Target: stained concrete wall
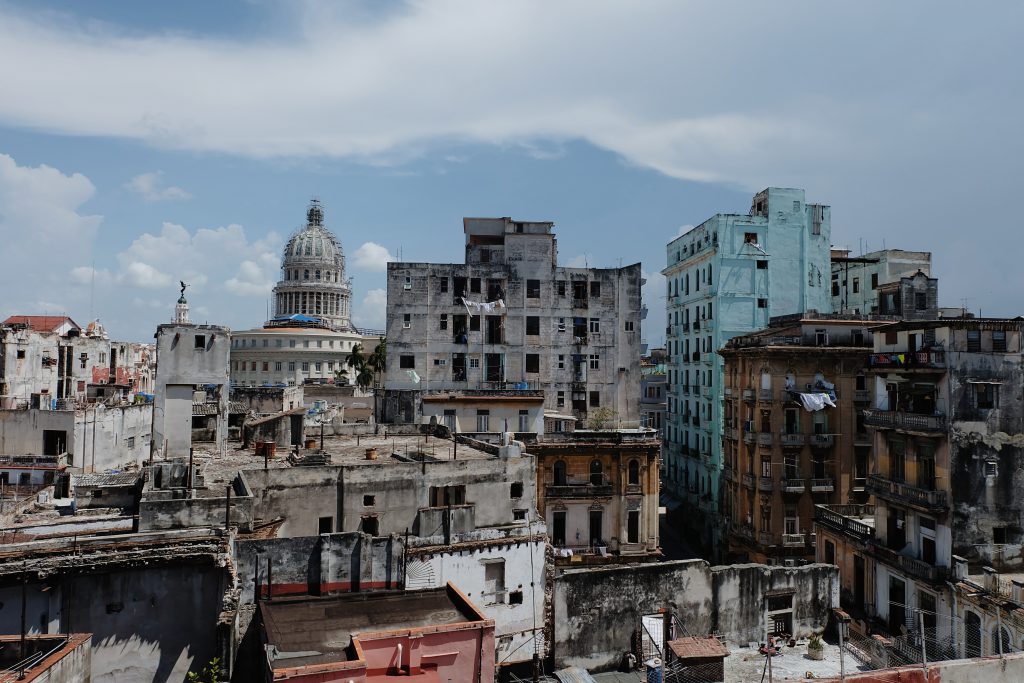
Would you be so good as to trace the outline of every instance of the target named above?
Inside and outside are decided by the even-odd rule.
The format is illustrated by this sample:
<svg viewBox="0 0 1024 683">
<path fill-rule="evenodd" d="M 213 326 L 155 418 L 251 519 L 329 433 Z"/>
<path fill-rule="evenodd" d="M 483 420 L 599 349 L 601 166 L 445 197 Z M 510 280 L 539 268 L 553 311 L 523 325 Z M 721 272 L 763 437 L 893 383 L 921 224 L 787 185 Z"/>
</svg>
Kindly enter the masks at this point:
<svg viewBox="0 0 1024 683">
<path fill-rule="evenodd" d="M 174 497 L 178 495 L 189 495 L 189 489 L 165 490 L 146 490 L 139 504 L 139 531 L 145 531 L 190 528 L 223 528 L 227 520 L 227 505 L 226 488 L 218 486 L 212 489 L 198 488 L 191 492 L 195 497 Z M 232 484 L 230 523 L 243 531 L 251 530 L 253 521 L 253 498 L 239 477 Z"/>
<path fill-rule="evenodd" d="M 839 570 L 832 565 L 814 564 L 796 568 L 749 564 L 712 567 L 701 559 L 653 564 L 570 570 L 557 577 L 554 584 L 554 659 L 557 667 L 578 666 L 591 670 L 611 669 L 621 663 L 623 654 L 629 651 L 640 617 L 668 608 L 691 635 L 720 633 L 729 641 L 740 643 L 763 640 L 766 630 L 766 594 L 770 591 L 793 591 L 793 634 L 800 639 L 825 628 L 830 609 L 839 605 Z"/>
<path fill-rule="evenodd" d="M 404 542 L 397 536 L 375 538 L 361 533 L 340 533 L 290 538 L 235 540 L 234 554 L 242 602 L 252 602 L 257 580 L 263 597 L 267 594 L 269 559 L 273 595 L 322 595 L 338 592 L 401 588 L 403 582 Z"/>
</svg>

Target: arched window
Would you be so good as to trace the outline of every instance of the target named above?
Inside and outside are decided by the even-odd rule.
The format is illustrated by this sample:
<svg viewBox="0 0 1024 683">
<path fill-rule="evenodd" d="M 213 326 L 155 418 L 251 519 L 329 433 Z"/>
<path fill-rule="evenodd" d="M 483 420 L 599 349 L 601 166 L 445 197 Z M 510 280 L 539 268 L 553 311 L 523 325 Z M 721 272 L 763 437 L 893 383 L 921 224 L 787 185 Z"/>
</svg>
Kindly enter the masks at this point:
<svg viewBox="0 0 1024 683">
<path fill-rule="evenodd" d="M 590 483 L 593 485 L 600 485 L 604 483 L 603 470 L 602 463 L 598 460 L 593 460 L 590 465 Z"/>
<path fill-rule="evenodd" d="M 315 273 L 315 278 L 316 280 L 320 280 L 321 278 L 321 272 L 320 270 L 316 270 Z"/>
<path fill-rule="evenodd" d="M 1009 632 L 1005 627 L 1001 629 L 997 627 L 992 629 L 991 638 L 991 655 L 1004 654 L 1010 652 L 1012 646 Z M 1000 649 L 1001 642 L 1001 651 Z"/>
<path fill-rule="evenodd" d="M 965 656 L 969 658 L 981 656 L 981 622 L 980 618 L 976 613 L 968 611 L 965 615 L 964 623 L 965 631 Z"/>
<path fill-rule="evenodd" d="M 640 465 L 639 461 L 634 459 L 629 462 L 628 467 L 628 483 L 631 485 L 640 485 Z"/>
<path fill-rule="evenodd" d="M 554 477 L 554 486 L 566 486 L 566 464 L 564 460 L 559 460 L 554 463 L 553 469 Z"/>
</svg>

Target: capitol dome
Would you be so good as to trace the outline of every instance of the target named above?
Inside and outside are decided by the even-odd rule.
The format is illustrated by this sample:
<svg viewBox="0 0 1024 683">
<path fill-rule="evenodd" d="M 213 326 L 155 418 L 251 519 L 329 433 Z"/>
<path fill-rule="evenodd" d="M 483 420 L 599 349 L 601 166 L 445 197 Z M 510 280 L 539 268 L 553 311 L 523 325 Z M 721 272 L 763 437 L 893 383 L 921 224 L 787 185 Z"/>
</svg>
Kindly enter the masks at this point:
<svg viewBox="0 0 1024 683">
<path fill-rule="evenodd" d="M 282 262 L 282 278 L 274 289 L 275 307 L 275 321 L 295 315 L 316 317 L 329 327 L 340 330 L 351 330 L 350 313 L 351 284 L 345 275 L 345 259 L 340 241 L 323 223 L 323 207 L 318 200 L 313 200 L 308 208 L 306 225 L 294 233 L 284 248 Z"/>
</svg>

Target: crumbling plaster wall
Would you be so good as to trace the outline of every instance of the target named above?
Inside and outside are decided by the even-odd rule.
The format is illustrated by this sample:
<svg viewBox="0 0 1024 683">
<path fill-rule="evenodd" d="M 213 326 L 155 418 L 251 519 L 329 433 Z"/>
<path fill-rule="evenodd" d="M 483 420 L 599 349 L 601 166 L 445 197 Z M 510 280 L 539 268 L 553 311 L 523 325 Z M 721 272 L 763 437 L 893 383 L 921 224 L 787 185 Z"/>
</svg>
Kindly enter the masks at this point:
<svg viewBox="0 0 1024 683">
<path fill-rule="evenodd" d="M 578 666 L 592 670 L 610 669 L 621 663 L 623 654 L 629 651 L 640 617 L 668 608 L 691 635 L 722 634 L 728 642 L 741 643 L 763 640 L 765 633 L 765 592 L 793 590 L 793 628 L 795 637 L 804 637 L 825 627 L 831 607 L 838 606 L 838 569 L 831 565 L 814 564 L 796 568 L 749 564 L 711 567 L 701 559 L 653 564 L 629 565 L 567 571 L 556 578 L 554 593 L 554 660 L 557 667 Z"/>
</svg>

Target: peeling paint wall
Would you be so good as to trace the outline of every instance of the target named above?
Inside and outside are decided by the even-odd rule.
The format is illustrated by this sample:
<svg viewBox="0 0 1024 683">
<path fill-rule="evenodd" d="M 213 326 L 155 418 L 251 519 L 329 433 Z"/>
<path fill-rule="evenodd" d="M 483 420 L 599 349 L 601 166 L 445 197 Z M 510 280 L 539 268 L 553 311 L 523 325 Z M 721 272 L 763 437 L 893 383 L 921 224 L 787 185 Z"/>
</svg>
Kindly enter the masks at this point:
<svg viewBox="0 0 1024 683">
<path fill-rule="evenodd" d="M 744 643 L 763 640 L 766 632 L 765 599 L 767 591 L 793 591 L 792 623 L 795 637 L 801 638 L 825 628 L 831 608 L 838 605 L 838 569 L 831 565 L 814 564 L 796 568 L 773 567 L 762 565 L 736 565 L 712 567 L 700 559 L 663 563 L 567 571 L 556 578 L 554 594 L 554 659 L 556 667 L 577 666 L 592 670 L 606 670 L 620 665 L 624 654 L 630 650 L 642 616 L 669 609 L 690 635 L 722 634 L 728 642 Z"/>
</svg>

